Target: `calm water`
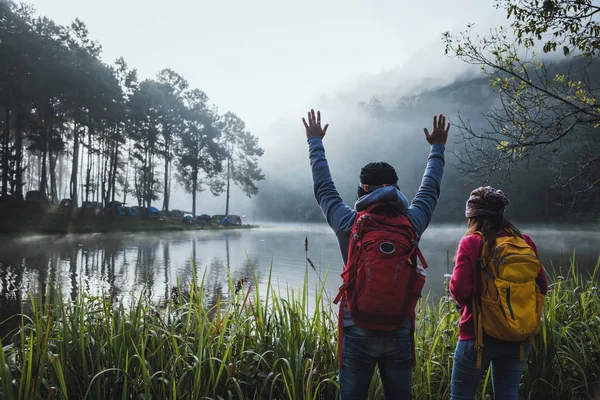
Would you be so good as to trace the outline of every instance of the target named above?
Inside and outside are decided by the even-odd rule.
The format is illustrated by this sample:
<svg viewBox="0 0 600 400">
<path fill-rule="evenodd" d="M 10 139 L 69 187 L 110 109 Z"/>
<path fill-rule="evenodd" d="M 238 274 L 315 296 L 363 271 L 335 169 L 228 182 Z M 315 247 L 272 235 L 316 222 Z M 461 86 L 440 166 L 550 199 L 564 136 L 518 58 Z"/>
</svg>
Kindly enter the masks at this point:
<svg viewBox="0 0 600 400">
<path fill-rule="evenodd" d="M 260 284 L 264 285 L 272 261 L 273 266 L 272 279 L 283 293 L 287 287 L 299 287 L 306 268 L 304 241 L 308 236 L 309 247 L 308 256 L 314 262 L 316 272 L 309 267 L 309 284 L 312 292 L 330 265 L 331 269 L 326 285 L 328 294 L 334 297 L 340 282 L 341 260 L 335 236 L 325 224 L 285 224 L 249 230 L 239 230 L 149 234 L 106 234 L 67 236 L 45 236 L 5 239 L 0 244 L 0 321 L 19 312 L 21 301 L 32 291 L 44 291 L 50 281 L 60 283 L 64 296 L 75 296 L 78 290 L 82 289 L 91 294 L 113 293 L 119 295 L 139 294 L 144 287 L 155 300 L 168 297 L 172 286 L 191 277 L 192 259 L 200 274 L 206 273 L 206 295 L 210 297 L 228 292 L 227 271 L 228 265 L 234 280 L 252 276 L 251 267 L 255 269 Z M 528 228 L 521 227 L 534 238 L 547 269 L 551 259 L 556 266 L 567 264 L 573 249 L 577 250 L 580 271 L 591 269 L 600 255 L 600 231 L 592 230 Z M 430 267 L 425 290 L 437 297 L 444 292 L 443 281 L 458 242 L 464 231 L 464 226 L 438 226 L 429 227 L 421 242 L 421 248 Z"/>
</svg>

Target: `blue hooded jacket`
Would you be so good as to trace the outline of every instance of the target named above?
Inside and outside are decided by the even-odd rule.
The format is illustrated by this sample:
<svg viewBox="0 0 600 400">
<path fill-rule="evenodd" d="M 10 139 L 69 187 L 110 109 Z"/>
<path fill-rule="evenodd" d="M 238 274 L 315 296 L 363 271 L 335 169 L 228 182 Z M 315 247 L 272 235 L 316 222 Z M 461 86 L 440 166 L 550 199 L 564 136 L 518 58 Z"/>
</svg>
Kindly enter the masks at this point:
<svg viewBox="0 0 600 400">
<path fill-rule="evenodd" d="M 322 139 L 318 137 L 312 137 L 308 139 L 310 164 L 311 164 L 315 197 L 329 225 L 334 231 L 337 237 L 344 265 L 347 261 L 350 234 L 357 212 L 365 209 L 372 204 L 378 202 L 387 202 L 405 214 L 412 224 L 419 239 L 430 222 L 439 197 L 444 165 L 444 156 L 445 146 L 441 144 L 435 144 L 431 146 L 427 164 L 420 187 L 410 205 L 402 192 L 395 187 L 389 186 L 381 188 L 359 198 L 355 204 L 355 209 L 351 208 L 343 202 L 333 182 L 326 158 Z M 344 312 L 344 326 L 349 326 L 354 324 L 348 312 Z"/>
</svg>

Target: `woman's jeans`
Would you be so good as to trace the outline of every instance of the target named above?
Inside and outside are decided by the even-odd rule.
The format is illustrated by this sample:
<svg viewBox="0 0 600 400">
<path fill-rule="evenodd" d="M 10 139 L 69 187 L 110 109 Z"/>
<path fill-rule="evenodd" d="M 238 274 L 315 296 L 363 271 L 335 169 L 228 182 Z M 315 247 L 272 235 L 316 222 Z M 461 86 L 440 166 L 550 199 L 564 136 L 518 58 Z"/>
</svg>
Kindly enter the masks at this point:
<svg viewBox="0 0 600 400">
<path fill-rule="evenodd" d="M 406 317 L 406 322 L 394 331 L 387 332 L 367 330 L 354 326 L 343 327 L 342 340 L 342 362 L 343 368 L 339 370 L 340 400 L 357 399 L 366 399 L 376 363 L 378 365 L 386 399 L 402 400 L 411 398 L 412 362 L 412 336 L 410 319 Z"/>
<path fill-rule="evenodd" d="M 477 352 L 474 346 L 474 340 L 459 340 L 455 352 L 451 383 L 451 400 L 474 399 L 481 379 L 491 363 L 492 386 L 494 393 L 494 400 L 518 399 L 518 390 L 526 362 L 520 360 L 520 349 L 521 343 L 507 342 L 487 336 L 483 338 L 484 346 L 481 369 L 476 369 Z M 525 342 L 525 359 L 526 361 L 531 351 L 531 343 Z"/>
</svg>

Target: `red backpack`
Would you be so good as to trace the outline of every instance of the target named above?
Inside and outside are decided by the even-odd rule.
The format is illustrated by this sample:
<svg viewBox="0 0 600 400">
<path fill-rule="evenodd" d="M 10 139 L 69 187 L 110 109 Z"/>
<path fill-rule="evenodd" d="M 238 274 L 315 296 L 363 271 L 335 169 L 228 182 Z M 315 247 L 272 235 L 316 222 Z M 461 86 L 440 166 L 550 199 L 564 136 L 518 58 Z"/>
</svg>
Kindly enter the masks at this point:
<svg viewBox="0 0 600 400">
<path fill-rule="evenodd" d="M 418 239 L 412 224 L 404 214 L 399 213 L 390 205 L 383 203 L 376 203 L 365 210 L 358 212 L 351 233 L 348 251 L 348 261 L 341 275 L 343 282 L 333 304 L 340 302 L 338 351 L 341 369 L 341 339 L 344 305 L 346 305 L 356 326 L 369 330 L 390 331 L 394 330 L 403 322 L 405 317 L 410 317 L 414 331 L 415 308 L 425 282 L 427 265 L 418 247 Z M 417 256 L 421 261 L 423 268 L 417 265 Z M 415 359 L 413 345 L 413 365 Z"/>
</svg>

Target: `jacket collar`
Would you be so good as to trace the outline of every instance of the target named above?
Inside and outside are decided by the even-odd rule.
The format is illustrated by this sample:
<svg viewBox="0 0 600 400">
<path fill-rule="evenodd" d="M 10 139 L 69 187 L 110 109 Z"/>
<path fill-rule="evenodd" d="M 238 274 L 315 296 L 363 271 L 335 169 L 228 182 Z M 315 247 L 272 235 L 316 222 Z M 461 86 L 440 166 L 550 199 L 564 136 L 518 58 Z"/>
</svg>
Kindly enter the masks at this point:
<svg viewBox="0 0 600 400">
<path fill-rule="evenodd" d="M 409 204 L 407 199 L 401 191 L 392 186 L 380 188 L 359 198 L 354 205 L 357 212 L 364 210 L 372 204 L 382 202 L 387 203 L 394 207 L 398 212 L 403 213 L 408 209 Z"/>
</svg>

